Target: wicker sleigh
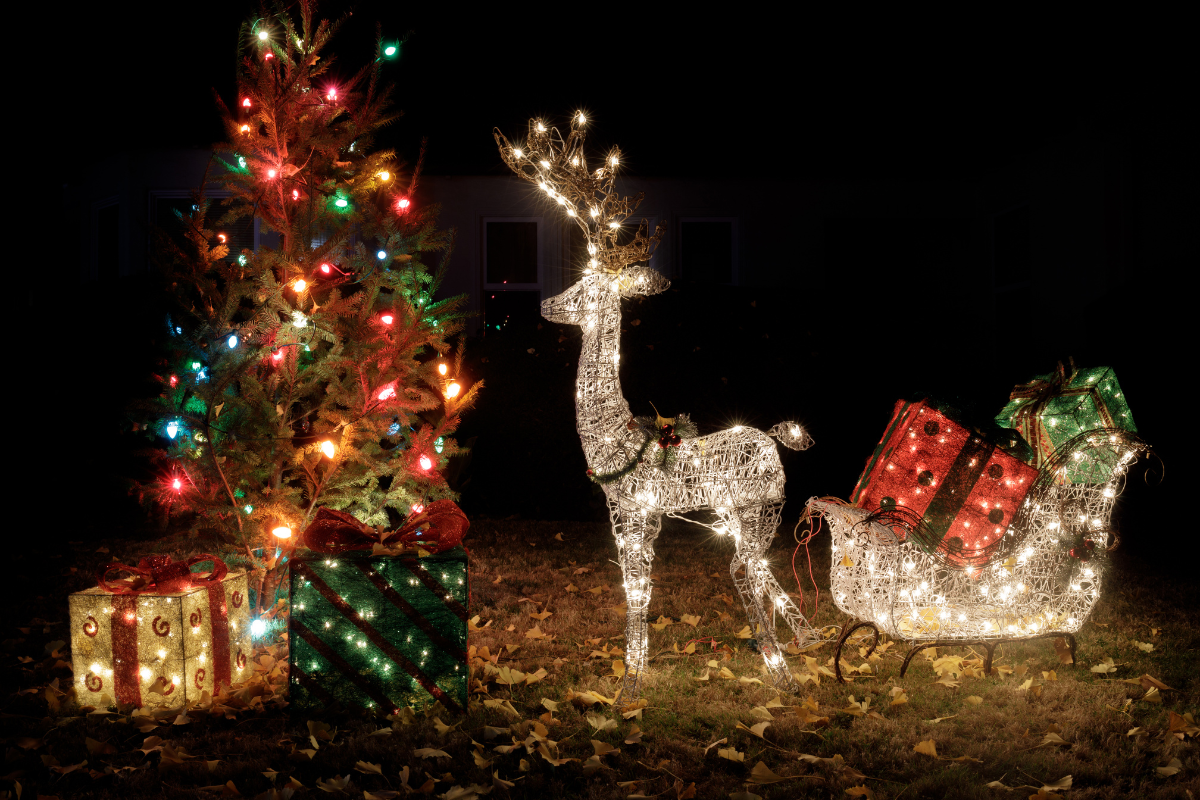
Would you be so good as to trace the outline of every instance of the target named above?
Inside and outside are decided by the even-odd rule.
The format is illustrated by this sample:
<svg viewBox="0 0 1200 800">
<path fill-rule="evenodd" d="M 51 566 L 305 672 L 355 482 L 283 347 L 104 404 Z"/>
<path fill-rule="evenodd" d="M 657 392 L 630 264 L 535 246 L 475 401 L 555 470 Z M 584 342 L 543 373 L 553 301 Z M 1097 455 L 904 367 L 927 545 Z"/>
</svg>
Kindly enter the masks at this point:
<svg viewBox="0 0 1200 800">
<path fill-rule="evenodd" d="M 836 676 L 841 680 L 841 652 L 852 633 L 864 628 L 875 632 L 869 651 L 874 652 L 881 632 L 910 645 L 899 674 L 903 677 L 916 652 L 935 646 L 976 645 L 986 648 L 985 674 L 990 671 L 995 649 L 999 643 L 1050 637 L 1066 638 L 1074 664 L 1075 636 L 1099 598 L 1110 552 L 1119 541 L 1110 519 L 1130 465 L 1150 450 L 1138 436 L 1122 429 L 1095 429 L 1068 441 L 1046 462 L 1001 545 L 984 560 L 954 559 L 954 554 L 920 545 L 910 522 L 830 500 L 809 499 L 809 514 L 824 516 L 832 532 L 831 588 L 835 604 L 854 621 L 842 627 L 834 657 Z"/>
</svg>

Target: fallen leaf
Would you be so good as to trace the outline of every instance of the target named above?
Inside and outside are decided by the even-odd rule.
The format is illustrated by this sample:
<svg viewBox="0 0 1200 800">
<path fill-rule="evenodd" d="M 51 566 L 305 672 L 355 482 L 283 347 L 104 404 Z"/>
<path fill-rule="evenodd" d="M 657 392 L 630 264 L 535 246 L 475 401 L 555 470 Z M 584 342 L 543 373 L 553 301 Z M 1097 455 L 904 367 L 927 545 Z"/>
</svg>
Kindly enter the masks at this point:
<svg viewBox="0 0 1200 800">
<path fill-rule="evenodd" d="M 750 627 L 747 625 L 742 628 L 736 635 L 736 638 L 743 639 L 748 639 L 753 637 Z"/>
<path fill-rule="evenodd" d="M 1064 740 L 1056 732 L 1050 732 L 1045 734 L 1044 738 L 1039 746 L 1056 746 L 1060 745 L 1065 746 L 1069 746 L 1069 743 Z"/>
<path fill-rule="evenodd" d="M 874 798 L 874 795 L 871 789 L 864 785 L 856 787 L 852 787 L 845 790 L 845 794 L 855 797 L 864 797 L 870 799 Z"/>
<path fill-rule="evenodd" d="M 1091 667 L 1089 671 L 1098 674 L 1109 674 L 1116 671 L 1117 666 L 1111 657 L 1105 657 L 1102 661 Z"/>
<path fill-rule="evenodd" d="M 751 771 L 749 778 L 749 782 L 761 785 L 765 785 L 791 779 L 788 777 L 780 776 L 767 767 L 763 761 L 759 761 Z"/>
<path fill-rule="evenodd" d="M 1154 650 L 1155 646 L 1153 643 L 1139 642 L 1140 641 L 1131 640 L 1131 644 L 1144 652 L 1150 652 Z"/>
<path fill-rule="evenodd" d="M 680 619 L 681 623 L 689 625 L 695 628 L 701 620 L 701 617 L 687 614 L 683 614 Z"/>
<path fill-rule="evenodd" d="M 381 765 L 377 764 L 372 764 L 362 760 L 356 762 L 355 769 L 366 774 L 375 774 L 382 775 Z"/>
<path fill-rule="evenodd" d="M 735 730 L 744 730 L 759 738 L 765 739 L 764 733 L 765 729 L 771 725 L 771 722 L 761 722 L 749 727 L 739 722 L 736 726 Z"/>
<path fill-rule="evenodd" d="M 933 740 L 926 740 L 920 742 L 913 748 L 915 752 L 931 756 L 932 757 L 937 758 L 938 756 L 935 743 Z"/>
<path fill-rule="evenodd" d="M 957 717 L 959 715 L 950 715 L 945 717 L 941 717 L 929 720 L 925 720 L 927 723 L 934 724 L 940 723 L 942 721 L 953 718 Z"/>
<path fill-rule="evenodd" d="M 1156 767 L 1156 772 L 1160 775 L 1167 777 L 1172 776 L 1181 771 L 1183 765 L 1179 758 L 1172 758 L 1167 765 L 1160 767 Z"/>
<path fill-rule="evenodd" d="M 982 704 L 983 698 L 979 696 L 972 695 L 965 698 L 965 700 L 968 704 L 978 705 Z"/>
<path fill-rule="evenodd" d="M 643 733 L 636 724 L 634 724 L 623 742 L 627 745 L 641 744 Z"/>
<path fill-rule="evenodd" d="M 570 583 L 566 586 L 565 591 L 569 593 L 575 593 L 579 592 L 579 588 L 572 583 Z"/>
<path fill-rule="evenodd" d="M 432 748 L 417 748 L 412 751 L 414 755 L 423 758 L 437 758 L 441 757 L 450 758 L 451 756 L 443 750 Z"/>
<path fill-rule="evenodd" d="M 537 613 L 532 613 L 528 616 L 539 621 L 543 621 L 553 614 L 553 612 L 544 611 Z"/>
<path fill-rule="evenodd" d="M 718 756 L 725 759 L 737 762 L 744 762 L 745 754 L 733 748 L 722 748 L 718 750 Z"/>
<path fill-rule="evenodd" d="M 602 732 L 608 730 L 616 730 L 618 726 L 616 721 L 601 715 L 588 713 L 586 716 L 588 723 L 598 732 Z"/>
</svg>

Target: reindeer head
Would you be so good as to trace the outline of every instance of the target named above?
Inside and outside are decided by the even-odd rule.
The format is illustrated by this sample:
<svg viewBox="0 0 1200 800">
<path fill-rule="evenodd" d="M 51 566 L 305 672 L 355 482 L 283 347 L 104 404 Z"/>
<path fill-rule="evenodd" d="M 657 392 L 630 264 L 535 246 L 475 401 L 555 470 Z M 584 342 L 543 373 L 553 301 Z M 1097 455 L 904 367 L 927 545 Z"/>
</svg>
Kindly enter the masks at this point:
<svg viewBox="0 0 1200 800">
<path fill-rule="evenodd" d="M 585 326 L 589 311 L 597 311 L 618 304 L 620 298 L 658 294 L 670 287 L 670 282 L 657 271 L 644 266 L 633 266 L 622 270 L 619 274 L 603 273 L 593 273 L 587 274 L 564 292 L 543 301 L 541 307 L 542 316 L 551 322 Z"/>
</svg>

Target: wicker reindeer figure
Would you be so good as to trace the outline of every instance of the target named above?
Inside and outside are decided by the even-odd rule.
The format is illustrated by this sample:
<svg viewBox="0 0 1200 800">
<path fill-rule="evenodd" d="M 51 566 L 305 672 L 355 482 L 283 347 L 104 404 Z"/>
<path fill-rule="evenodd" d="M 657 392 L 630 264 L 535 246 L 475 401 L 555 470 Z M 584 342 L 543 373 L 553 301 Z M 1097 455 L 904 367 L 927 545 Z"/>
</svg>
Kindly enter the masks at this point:
<svg viewBox="0 0 1200 800">
<path fill-rule="evenodd" d="M 576 387 L 577 425 L 591 476 L 605 490 L 626 592 L 626 671 L 621 697 L 624 703 L 636 697 L 648 658 L 647 610 L 651 593 L 652 550 L 664 514 L 676 517 L 688 511 L 712 511 L 717 521 L 705 527 L 733 538 L 735 555 L 729 568 L 774 684 L 784 689 L 795 686 L 775 632 L 776 613 L 783 618 L 801 647 L 818 636 L 775 579 L 764 557 L 774 537 L 784 499 L 785 477 L 772 436 L 795 451 L 807 448 L 813 441 L 799 425 L 784 421 L 766 433 L 742 425 L 701 437 L 675 435 L 675 427 L 691 427 L 687 421 L 657 418 L 652 427 L 634 421 L 618 380 L 621 298 L 660 294 L 670 282 L 655 270 L 636 264 L 647 261 L 665 231 L 660 224 L 652 236 L 644 219 L 629 243 L 618 244 L 618 232 L 643 199 L 617 196 L 613 181 L 621 154 L 614 150 L 597 169 L 590 169 L 583 152 L 583 115 L 576 115 L 565 143 L 556 130 L 532 119 L 525 144 L 513 145 L 497 130 L 494 137 L 508 166 L 547 193 L 587 234 L 589 260 L 580 279 L 565 292 L 542 302 L 542 315 L 551 322 L 581 326 L 583 337 Z"/>
</svg>

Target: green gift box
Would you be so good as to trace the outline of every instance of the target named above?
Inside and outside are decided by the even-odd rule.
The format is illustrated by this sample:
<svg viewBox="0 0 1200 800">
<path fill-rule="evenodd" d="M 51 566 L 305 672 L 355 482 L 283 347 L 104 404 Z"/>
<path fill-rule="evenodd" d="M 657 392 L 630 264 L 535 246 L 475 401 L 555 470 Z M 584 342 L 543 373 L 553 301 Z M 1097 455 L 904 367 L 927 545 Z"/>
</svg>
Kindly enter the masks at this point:
<svg viewBox="0 0 1200 800">
<path fill-rule="evenodd" d="M 423 706 L 436 701 L 454 711 L 466 709 L 468 673 L 467 663 L 468 571 L 466 550 L 460 545 L 442 553 L 423 557 L 374 555 L 367 551 L 295 558 L 291 571 L 290 666 L 292 703 L 301 709 L 324 709 L 336 704 L 351 708 L 366 707 L 391 713 L 404 706 Z"/>
<path fill-rule="evenodd" d="M 1054 372 L 1013 388 L 1009 402 L 995 419 L 1000 425 L 1017 430 L 1027 441 L 1034 451 L 1034 466 L 1040 469 L 1059 447 L 1075 437 L 1094 429 L 1116 428 L 1134 432 L 1138 431 L 1123 392 L 1112 369 L 1108 367 L 1076 368 L 1072 362 L 1069 370 L 1060 363 Z M 1066 478 L 1071 483 L 1101 483 L 1109 478 L 1108 467 L 1089 462 L 1086 468 L 1069 463 Z"/>
</svg>

